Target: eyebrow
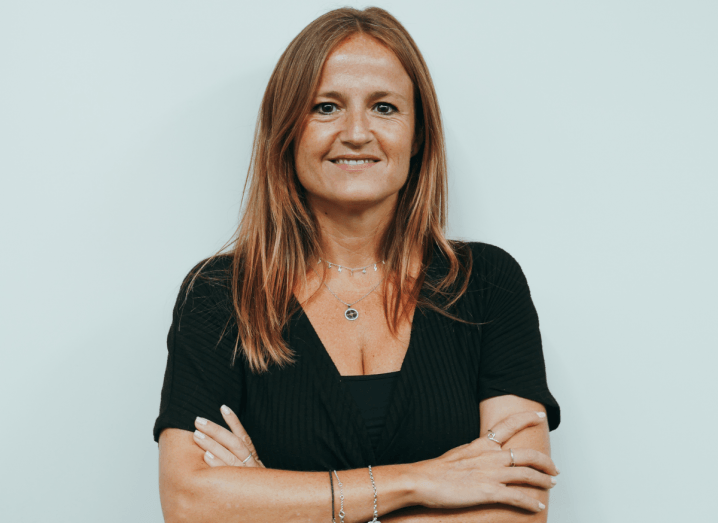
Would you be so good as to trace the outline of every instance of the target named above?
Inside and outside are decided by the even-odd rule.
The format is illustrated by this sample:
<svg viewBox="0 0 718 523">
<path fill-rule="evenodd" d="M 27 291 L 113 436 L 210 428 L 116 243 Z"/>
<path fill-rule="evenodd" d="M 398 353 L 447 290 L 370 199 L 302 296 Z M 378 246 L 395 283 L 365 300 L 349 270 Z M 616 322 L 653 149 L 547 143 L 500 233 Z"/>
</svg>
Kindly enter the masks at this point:
<svg viewBox="0 0 718 523">
<path fill-rule="evenodd" d="M 375 91 L 370 94 L 368 98 L 371 100 L 375 100 L 392 96 L 396 97 L 404 101 L 407 101 L 405 97 L 398 93 L 393 91 Z M 337 91 L 330 91 L 326 92 L 318 93 L 315 97 L 331 98 L 341 100 L 345 99 L 343 94 Z"/>
</svg>

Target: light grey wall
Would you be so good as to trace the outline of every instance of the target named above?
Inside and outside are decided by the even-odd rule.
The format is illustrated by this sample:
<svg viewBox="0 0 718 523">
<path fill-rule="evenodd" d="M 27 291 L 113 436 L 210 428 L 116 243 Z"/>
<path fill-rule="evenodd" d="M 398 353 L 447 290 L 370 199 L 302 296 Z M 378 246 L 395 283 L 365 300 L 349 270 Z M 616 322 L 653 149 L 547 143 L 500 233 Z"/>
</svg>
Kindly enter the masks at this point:
<svg viewBox="0 0 718 523">
<path fill-rule="evenodd" d="M 553 523 L 707 521 L 715 519 L 714 494 L 716 370 L 718 138 L 718 3 L 711 1 L 445 1 L 439 2 L 379 1 L 405 24 L 420 45 L 434 75 L 446 122 L 451 168 L 451 232 L 456 236 L 498 244 L 516 256 L 527 274 L 541 318 L 550 385 L 563 409 L 563 424 L 552 436 L 555 460 L 563 471 L 549 507 Z M 322 1 L 253 2 L 130 0 L 119 2 L 5 0 L 0 6 L 0 188 L 2 298 L 0 302 L 0 397 L 2 402 L 0 520 L 11 522 L 160 522 L 156 447 L 151 436 L 166 358 L 165 338 L 178 285 L 192 265 L 221 246 L 234 230 L 256 111 L 270 71 L 286 44 L 303 26 L 335 4 Z"/>
</svg>

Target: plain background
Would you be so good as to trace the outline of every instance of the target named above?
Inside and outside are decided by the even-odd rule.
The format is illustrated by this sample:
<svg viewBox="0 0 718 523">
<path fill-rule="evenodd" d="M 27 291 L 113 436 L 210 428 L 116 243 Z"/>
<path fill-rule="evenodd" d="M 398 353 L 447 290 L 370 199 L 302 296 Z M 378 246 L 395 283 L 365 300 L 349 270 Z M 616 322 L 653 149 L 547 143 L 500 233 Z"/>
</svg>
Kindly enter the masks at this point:
<svg viewBox="0 0 718 523">
<path fill-rule="evenodd" d="M 500 245 L 519 260 L 528 278 L 541 320 L 550 387 L 562 406 L 563 422 L 552 438 L 555 460 L 562 471 L 550 505 L 552 523 L 715 521 L 716 348 L 718 141 L 718 3 L 710 0 L 492 1 L 444 0 L 440 2 L 380 1 L 413 33 L 432 71 L 445 119 L 451 170 L 451 235 Z M 235 228 L 258 103 L 275 62 L 289 41 L 311 20 L 338 4 L 321 1 L 215 1 L 125 0 L 121 2 L 4 0 L 0 5 L 0 211 L 1 224 L 0 394 L 1 402 L 0 520 L 8 522 L 160 522 L 156 445 L 152 438 L 166 358 L 165 339 L 178 286 L 189 268 L 224 244 Z"/>
</svg>

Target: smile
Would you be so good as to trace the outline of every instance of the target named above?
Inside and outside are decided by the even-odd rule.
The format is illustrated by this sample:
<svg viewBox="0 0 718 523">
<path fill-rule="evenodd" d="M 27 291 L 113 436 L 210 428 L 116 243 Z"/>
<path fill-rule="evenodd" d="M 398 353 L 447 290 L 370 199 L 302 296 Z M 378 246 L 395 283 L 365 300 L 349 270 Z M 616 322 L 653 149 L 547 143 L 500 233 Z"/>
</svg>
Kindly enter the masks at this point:
<svg viewBox="0 0 718 523">
<path fill-rule="evenodd" d="M 345 158 L 339 158 L 330 160 L 336 167 L 343 171 L 353 172 L 364 171 L 373 168 L 381 160 L 374 158 L 357 158 L 353 159 Z"/>
<path fill-rule="evenodd" d="M 375 163 L 379 160 L 367 159 L 360 159 L 356 160 L 344 159 L 339 159 L 335 160 L 331 160 L 334 164 L 353 165 L 361 165 L 371 163 Z"/>
</svg>

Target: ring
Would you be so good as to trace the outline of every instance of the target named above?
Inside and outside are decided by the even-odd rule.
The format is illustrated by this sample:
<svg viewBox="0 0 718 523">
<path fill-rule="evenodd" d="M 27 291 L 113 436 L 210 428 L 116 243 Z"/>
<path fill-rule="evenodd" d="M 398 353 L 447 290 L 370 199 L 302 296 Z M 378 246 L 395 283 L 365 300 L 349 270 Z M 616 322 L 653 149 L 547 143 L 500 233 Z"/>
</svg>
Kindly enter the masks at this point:
<svg viewBox="0 0 718 523">
<path fill-rule="evenodd" d="M 515 460 L 513 451 L 511 448 L 509 449 L 511 460 L 510 467 L 515 467 Z"/>
<path fill-rule="evenodd" d="M 251 457 L 252 459 L 252 454 L 250 453 L 247 458 L 242 461 L 242 464 L 246 464 L 247 460 L 248 462 Z"/>
<path fill-rule="evenodd" d="M 503 445 L 503 443 L 495 438 L 495 433 L 491 431 L 489 431 L 488 436 L 487 434 L 488 439 L 497 443 L 500 445 Z"/>
</svg>

